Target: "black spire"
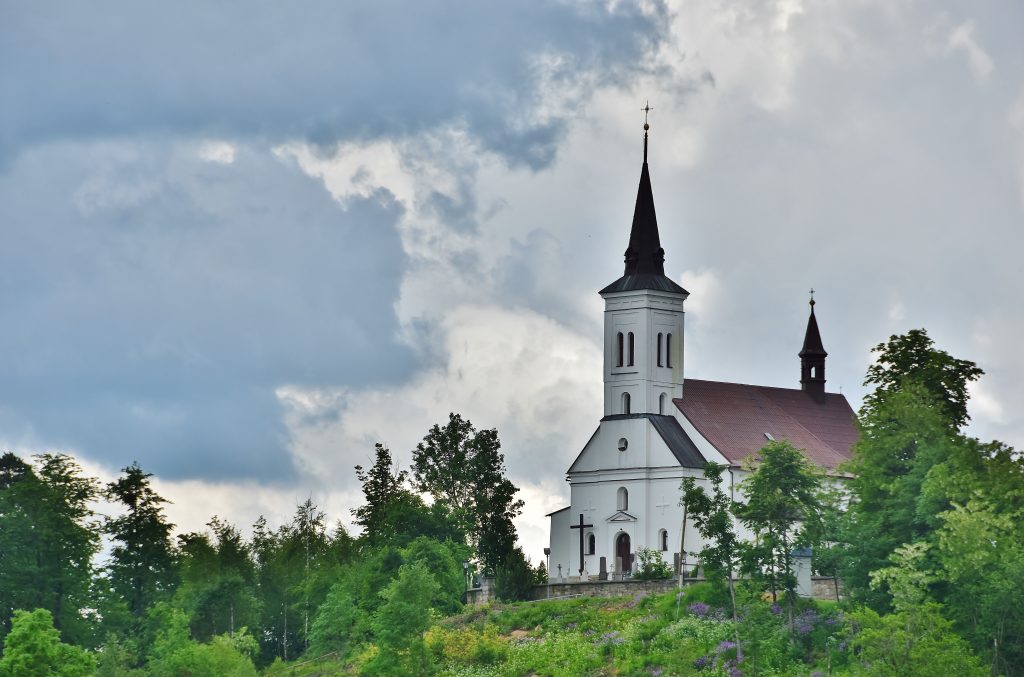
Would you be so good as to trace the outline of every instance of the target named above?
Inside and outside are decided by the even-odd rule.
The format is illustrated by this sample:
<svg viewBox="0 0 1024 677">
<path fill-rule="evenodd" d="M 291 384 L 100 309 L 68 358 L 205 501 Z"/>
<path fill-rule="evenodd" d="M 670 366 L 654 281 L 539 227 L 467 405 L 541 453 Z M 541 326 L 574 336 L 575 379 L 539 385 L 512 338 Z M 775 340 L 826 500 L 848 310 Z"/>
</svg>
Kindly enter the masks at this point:
<svg viewBox="0 0 1024 677">
<path fill-rule="evenodd" d="M 649 123 L 644 123 L 644 156 L 631 229 L 628 248 L 625 253 L 625 264 L 623 277 L 605 288 L 601 293 L 645 289 L 652 289 L 687 294 L 689 293 L 665 275 L 664 268 L 665 252 L 661 246 L 647 159 Z"/>
<path fill-rule="evenodd" d="M 811 289 L 810 314 L 805 335 L 803 346 L 799 354 L 801 361 L 801 389 L 816 399 L 823 400 L 825 393 L 825 360 L 827 353 L 824 349 L 814 311 L 815 303 Z"/>
</svg>

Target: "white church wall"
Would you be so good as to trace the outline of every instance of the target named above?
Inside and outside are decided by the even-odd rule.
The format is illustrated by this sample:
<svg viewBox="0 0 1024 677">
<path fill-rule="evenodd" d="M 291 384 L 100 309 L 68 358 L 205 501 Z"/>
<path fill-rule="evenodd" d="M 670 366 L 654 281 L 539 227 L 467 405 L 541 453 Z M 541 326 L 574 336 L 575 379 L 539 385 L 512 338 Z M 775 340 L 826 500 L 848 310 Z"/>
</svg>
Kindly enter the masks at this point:
<svg viewBox="0 0 1024 677">
<path fill-rule="evenodd" d="M 569 530 L 571 507 L 551 514 L 550 519 L 549 546 L 551 552 L 548 558 L 549 564 L 549 580 L 558 581 L 558 565 L 562 564 L 562 573 L 564 577 L 568 577 L 570 571 L 569 560 L 570 540 L 564 536 Z"/>
</svg>

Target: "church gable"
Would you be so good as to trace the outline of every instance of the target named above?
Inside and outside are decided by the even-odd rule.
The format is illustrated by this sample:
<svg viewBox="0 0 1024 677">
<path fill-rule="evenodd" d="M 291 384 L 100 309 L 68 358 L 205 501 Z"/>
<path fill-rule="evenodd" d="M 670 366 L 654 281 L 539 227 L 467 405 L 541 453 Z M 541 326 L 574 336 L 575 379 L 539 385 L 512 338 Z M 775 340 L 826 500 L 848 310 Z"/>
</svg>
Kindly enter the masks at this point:
<svg viewBox="0 0 1024 677">
<path fill-rule="evenodd" d="M 673 416 L 649 414 L 607 415 L 567 472 L 569 473 L 634 468 L 681 466 L 695 468 L 703 467 L 705 459 Z"/>
</svg>

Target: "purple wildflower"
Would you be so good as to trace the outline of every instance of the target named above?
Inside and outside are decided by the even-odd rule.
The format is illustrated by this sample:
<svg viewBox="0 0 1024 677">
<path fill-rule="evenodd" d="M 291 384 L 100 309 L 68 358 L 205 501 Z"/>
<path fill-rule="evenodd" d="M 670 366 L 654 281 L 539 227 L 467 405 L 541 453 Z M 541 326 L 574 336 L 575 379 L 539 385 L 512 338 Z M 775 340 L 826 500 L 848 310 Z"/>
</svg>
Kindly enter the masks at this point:
<svg viewBox="0 0 1024 677">
<path fill-rule="evenodd" d="M 823 673 L 819 671 L 816 671 L 812 672 L 811 677 L 824 677 Z"/>
<path fill-rule="evenodd" d="M 728 640 L 724 640 L 718 645 L 715 650 L 716 653 L 722 653 L 729 650 L 734 649 L 738 646 L 736 643 Z"/>
<path fill-rule="evenodd" d="M 688 612 L 699 618 L 704 618 L 709 614 L 711 610 L 710 606 L 702 602 L 697 602 L 688 606 Z"/>
<path fill-rule="evenodd" d="M 706 656 L 701 656 L 696 659 L 693 664 L 694 668 L 701 670 L 711 665 L 712 661 L 711 657 L 704 655 Z"/>
<path fill-rule="evenodd" d="M 614 645 L 622 644 L 624 641 L 619 632 L 615 631 L 611 631 L 602 635 L 599 641 L 608 644 L 616 644 Z"/>
<path fill-rule="evenodd" d="M 770 613 L 777 615 L 782 612 L 782 608 L 777 602 L 773 602 L 770 608 Z"/>
<path fill-rule="evenodd" d="M 659 667 L 652 667 L 651 669 L 651 673 L 652 677 L 660 677 L 662 674 L 663 670 Z"/>
<path fill-rule="evenodd" d="M 801 635 L 806 635 L 813 631 L 815 624 L 820 618 L 814 610 L 808 610 L 801 613 L 795 620 L 795 628 L 797 633 Z"/>
</svg>

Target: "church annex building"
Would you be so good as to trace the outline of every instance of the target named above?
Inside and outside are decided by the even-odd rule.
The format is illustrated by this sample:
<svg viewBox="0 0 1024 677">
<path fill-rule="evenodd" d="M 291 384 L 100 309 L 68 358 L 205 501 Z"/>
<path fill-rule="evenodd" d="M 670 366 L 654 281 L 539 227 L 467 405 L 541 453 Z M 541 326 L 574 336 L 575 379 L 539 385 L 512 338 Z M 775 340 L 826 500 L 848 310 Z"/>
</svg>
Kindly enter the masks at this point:
<svg viewBox="0 0 1024 677">
<path fill-rule="evenodd" d="M 681 544 L 683 509 L 678 503 L 682 477 L 702 477 L 705 462 L 728 465 L 727 488 L 736 496 L 747 473 L 741 465 L 770 440 L 787 440 L 828 473 L 851 457 L 851 448 L 858 436 L 854 414 L 844 395 L 825 392 L 825 352 L 815 316 L 813 300 L 800 357 L 800 389 L 779 388 L 683 378 L 685 290 L 665 274 L 647 159 L 647 127 L 645 123 L 644 156 L 623 275 L 599 292 L 605 302 L 603 376 L 605 409 L 595 432 L 566 472 L 570 488 L 570 505 L 550 514 L 549 580 L 585 580 L 589 578 L 626 578 L 635 567 L 633 554 L 640 548 L 656 549 L 671 566 L 679 560 L 677 553 L 699 552 L 704 546 L 691 524 Z M 682 556 L 687 568 L 696 564 L 692 557 Z M 583 535 L 583 554 L 580 562 L 580 531 Z"/>
</svg>

